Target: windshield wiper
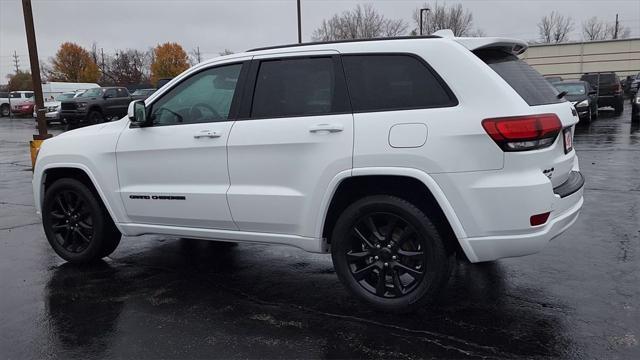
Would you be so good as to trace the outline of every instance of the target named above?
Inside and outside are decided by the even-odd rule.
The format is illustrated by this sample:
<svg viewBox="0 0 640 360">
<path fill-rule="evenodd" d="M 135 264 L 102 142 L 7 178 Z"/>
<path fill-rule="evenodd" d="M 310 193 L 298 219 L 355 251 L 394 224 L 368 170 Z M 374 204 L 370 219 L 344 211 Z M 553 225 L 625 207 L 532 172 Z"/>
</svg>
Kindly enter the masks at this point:
<svg viewBox="0 0 640 360">
<path fill-rule="evenodd" d="M 567 91 L 563 91 L 561 92 L 557 95 L 557 99 L 561 99 L 569 93 Z"/>
</svg>

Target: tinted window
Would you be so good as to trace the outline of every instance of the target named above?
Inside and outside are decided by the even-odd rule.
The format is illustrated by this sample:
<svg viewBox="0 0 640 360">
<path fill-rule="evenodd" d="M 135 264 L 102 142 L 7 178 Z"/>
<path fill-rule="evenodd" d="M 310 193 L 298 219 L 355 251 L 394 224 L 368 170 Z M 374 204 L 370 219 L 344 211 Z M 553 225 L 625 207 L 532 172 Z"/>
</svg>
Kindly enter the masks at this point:
<svg viewBox="0 0 640 360">
<path fill-rule="evenodd" d="M 413 56 L 405 55 L 349 55 L 343 57 L 343 61 L 350 95 L 354 111 L 373 111 L 453 106 L 458 104 L 451 94 L 425 64 Z"/>
<path fill-rule="evenodd" d="M 180 83 L 152 105 L 152 117 L 154 126 L 224 121 L 228 119 L 242 64 L 235 64 L 208 69 L 190 77 Z"/>
<path fill-rule="evenodd" d="M 10 93 L 10 98 L 20 98 L 22 97 L 21 93 Z"/>
<path fill-rule="evenodd" d="M 104 96 L 114 98 L 112 97 L 116 97 L 116 89 L 107 89 L 104 95 Z"/>
<path fill-rule="evenodd" d="M 0 98 L 7 98 L 9 97 L 9 93 L 4 92 L 0 92 Z"/>
<path fill-rule="evenodd" d="M 566 100 L 557 98 L 558 92 L 543 76 L 530 66 L 523 61 L 519 59 L 514 55 L 503 51 L 490 49 L 474 51 L 474 53 L 487 64 L 497 73 L 531 106 L 558 103 Z"/>
<path fill-rule="evenodd" d="M 253 117 L 275 117 L 298 116 L 339 113 L 348 111 L 348 101 L 344 84 L 339 75 L 334 68 L 334 60 L 330 57 L 319 57 L 262 61 L 258 73 L 254 94 L 251 115 Z"/>
<path fill-rule="evenodd" d="M 583 83 L 557 83 L 553 85 L 555 85 L 556 89 L 560 92 L 566 91 L 568 96 L 569 95 L 584 95 L 587 93 L 587 89 Z"/>
<path fill-rule="evenodd" d="M 117 91 L 117 97 L 127 97 L 128 95 L 128 93 L 126 89 L 122 88 L 118 88 Z"/>
<path fill-rule="evenodd" d="M 27 92 L 29 93 L 25 93 L 25 97 L 27 98 L 31 98 L 34 97 L 34 93 L 32 92 Z"/>
</svg>

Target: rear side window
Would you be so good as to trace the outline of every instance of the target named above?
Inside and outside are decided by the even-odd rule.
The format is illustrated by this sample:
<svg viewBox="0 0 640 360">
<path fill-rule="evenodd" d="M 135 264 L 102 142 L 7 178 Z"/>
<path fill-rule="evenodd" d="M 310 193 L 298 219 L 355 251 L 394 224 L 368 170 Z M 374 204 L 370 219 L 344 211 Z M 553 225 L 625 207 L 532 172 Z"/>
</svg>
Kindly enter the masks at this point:
<svg viewBox="0 0 640 360">
<path fill-rule="evenodd" d="M 296 58 L 261 61 L 255 87 L 252 106 L 251 116 L 255 118 L 306 116 L 336 113 L 343 113 L 349 111 L 345 85 L 343 79 L 335 68 L 335 60 L 330 57 L 317 57 L 313 58 Z"/>
<path fill-rule="evenodd" d="M 386 55 L 346 55 L 342 56 L 350 96 L 354 112 L 380 111 L 419 108 L 448 107 L 457 105 L 457 101 L 443 82 L 420 60 L 410 55 L 394 54 Z"/>
<path fill-rule="evenodd" d="M 559 103 L 566 100 L 557 98 L 558 92 L 543 76 L 530 66 L 512 54 L 500 50 L 490 49 L 486 49 L 473 52 L 497 73 L 531 106 Z"/>
</svg>

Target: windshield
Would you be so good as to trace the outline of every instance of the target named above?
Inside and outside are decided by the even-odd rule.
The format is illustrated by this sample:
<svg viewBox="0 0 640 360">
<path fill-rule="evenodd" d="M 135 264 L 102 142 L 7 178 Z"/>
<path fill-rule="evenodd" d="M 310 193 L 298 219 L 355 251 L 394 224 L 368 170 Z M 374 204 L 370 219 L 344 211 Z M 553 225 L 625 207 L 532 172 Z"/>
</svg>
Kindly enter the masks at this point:
<svg viewBox="0 0 640 360">
<path fill-rule="evenodd" d="M 100 96 L 102 93 L 102 89 L 100 88 L 95 88 L 85 91 L 82 95 L 82 97 L 89 97 Z"/>
<path fill-rule="evenodd" d="M 560 84 L 556 83 L 554 85 L 559 92 L 567 91 L 567 95 L 584 95 L 586 94 L 586 90 L 584 85 L 582 84 Z"/>
<path fill-rule="evenodd" d="M 75 94 L 73 93 L 62 93 L 64 94 L 60 94 L 57 96 L 55 98 L 56 101 L 60 101 L 73 98 Z"/>
</svg>

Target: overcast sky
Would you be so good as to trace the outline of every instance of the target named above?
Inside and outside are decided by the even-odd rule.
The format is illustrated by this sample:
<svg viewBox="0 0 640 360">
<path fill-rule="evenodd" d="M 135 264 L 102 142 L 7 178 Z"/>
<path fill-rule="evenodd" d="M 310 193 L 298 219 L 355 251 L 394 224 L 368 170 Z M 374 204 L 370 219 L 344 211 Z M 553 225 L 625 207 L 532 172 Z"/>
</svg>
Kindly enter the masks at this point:
<svg viewBox="0 0 640 360">
<path fill-rule="evenodd" d="M 296 0 L 238 0 L 234 1 L 210 0 L 165 1 L 153 0 L 33 0 L 34 19 L 40 59 L 50 59 L 63 41 L 73 41 L 88 49 L 94 41 L 108 53 L 125 48 L 147 49 L 159 43 L 170 41 L 179 42 L 188 52 L 198 45 L 205 58 L 213 57 L 226 48 L 238 52 L 254 47 L 297 42 Z M 477 0 L 443 1 L 439 3 L 461 3 L 473 13 L 474 25 L 490 36 L 510 36 L 529 40 L 537 38 L 536 25 L 540 18 L 553 10 L 572 17 L 576 24 L 572 39 L 580 40 L 580 22 L 592 16 L 597 16 L 614 22 L 616 13 L 620 14 L 620 22 L 630 29 L 633 37 L 640 37 L 640 0 L 557 0 L 553 1 L 497 0 L 485 1 Z M 313 30 L 319 26 L 323 19 L 361 4 L 370 3 L 387 17 L 405 19 L 413 29 L 412 12 L 425 1 L 383 0 L 374 1 L 320 0 L 302 0 L 302 18 L 303 40 L 309 41 Z M 21 70 L 29 70 L 28 54 L 20 0 L 0 0 L 0 83 L 7 83 L 6 75 L 14 71 L 12 53 L 18 52 Z"/>
</svg>

